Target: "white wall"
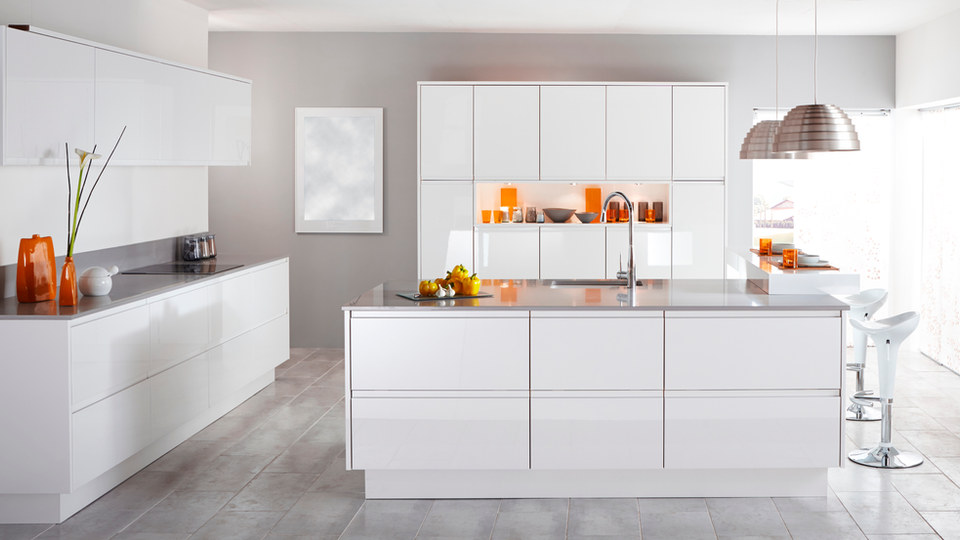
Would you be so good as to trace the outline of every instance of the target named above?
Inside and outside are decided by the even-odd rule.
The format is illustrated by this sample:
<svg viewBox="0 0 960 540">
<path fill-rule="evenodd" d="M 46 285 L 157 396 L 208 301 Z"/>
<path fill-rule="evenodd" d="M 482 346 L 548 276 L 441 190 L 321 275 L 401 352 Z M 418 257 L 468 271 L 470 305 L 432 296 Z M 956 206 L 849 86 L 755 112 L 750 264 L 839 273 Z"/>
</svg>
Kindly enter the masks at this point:
<svg viewBox="0 0 960 540">
<path fill-rule="evenodd" d="M 0 4 L 0 24 L 27 24 L 199 67 L 207 66 L 207 12 L 182 0 L 3 0 Z M 207 167 L 118 167 L 112 165 L 103 176 L 78 235 L 75 251 L 83 252 L 172 237 L 207 230 Z M 0 167 L 0 266 L 15 264 L 20 238 L 36 234 L 53 236 L 57 256 L 65 254 L 66 224 L 66 180 L 64 167 L 56 166 Z M 65 141 L 72 147 L 91 148 L 95 142 L 100 148 L 112 148 L 113 140 Z"/>
<path fill-rule="evenodd" d="M 960 97 L 960 69 L 957 69 L 956 51 L 960 51 L 960 9 L 911 30 L 898 35 L 896 41 L 896 100 L 898 108 L 918 106 L 953 99 Z"/>
</svg>

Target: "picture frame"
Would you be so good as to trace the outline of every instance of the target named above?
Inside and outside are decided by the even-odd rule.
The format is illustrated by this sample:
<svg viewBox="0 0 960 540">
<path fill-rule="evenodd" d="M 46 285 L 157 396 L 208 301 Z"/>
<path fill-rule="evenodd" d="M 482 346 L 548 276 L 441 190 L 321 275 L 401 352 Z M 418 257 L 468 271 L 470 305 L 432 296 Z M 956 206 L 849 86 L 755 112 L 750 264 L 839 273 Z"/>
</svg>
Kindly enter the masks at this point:
<svg viewBox="0 0 960 540">
<path fill-rule="evenodd" d="M 296 107 L 295 112 L 295 233 L 383 233 L 383 107 Z"/>
</svg>

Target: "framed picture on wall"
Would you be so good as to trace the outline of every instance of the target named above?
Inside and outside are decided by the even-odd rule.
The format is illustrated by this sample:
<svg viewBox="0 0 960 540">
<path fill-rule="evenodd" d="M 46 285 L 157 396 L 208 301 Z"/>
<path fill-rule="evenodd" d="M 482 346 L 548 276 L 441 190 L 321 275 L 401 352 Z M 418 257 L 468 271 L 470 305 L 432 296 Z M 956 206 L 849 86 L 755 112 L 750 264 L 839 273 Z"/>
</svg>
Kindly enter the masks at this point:
<svg viewBox="0 0 960 540">
<path fill-rule="evenodd" d="M 295 232 L 300 233 L 383 233 L 383 109 L 378 107 L 349 108 L 343 107 L 297 107 L 295 113 Z"/>
</svg>

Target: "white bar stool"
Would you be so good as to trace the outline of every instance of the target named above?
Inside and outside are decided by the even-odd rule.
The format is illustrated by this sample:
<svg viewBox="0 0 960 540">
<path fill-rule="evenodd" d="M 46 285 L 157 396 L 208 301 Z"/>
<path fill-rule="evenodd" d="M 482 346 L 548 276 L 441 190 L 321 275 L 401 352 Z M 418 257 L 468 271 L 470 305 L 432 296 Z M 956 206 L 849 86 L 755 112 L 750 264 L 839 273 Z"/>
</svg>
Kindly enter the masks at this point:
<svg viewBox="0 0 960 540">
<path fill-rule="evenodd" d="M 919 321 L 919 314 L 915 312 L 907 312 L 895 316 L 877 321 L 862 321 L 850 319 L 851 325 L 868 335 L 874 342 L 877 348 L 879 383 L 879 397 L 859 393 L 854 396 L 855 400 L 880 403 L 882 409 L 881 442 L 872 449 L 863 449 L 851 453 L 847 456 L 853 462 L 870 467 L 895 469 L 914 467 L 924 463 L 921 455 L 910 452 L 901 452 L 894 448 L 891 441 L 892 431 L 892 405 L 899 345 L 917 328 Z"/>
<path fill-rule="evenodd" d="M 887 291 L 879 288 L 866 290 L 854 295 L 849 296 L 839 299 L 850 305 L 849 321 L 868 321 L 884 303 L 887 297 Z M 855 393 L 869 395 L 869 393 L 864 393 L 864 371 L 866 358 L 867 338 L 866 334 L 852 325 L 854 361 L 846 365 L 846 370 L 856 372 L 856 384 Z M 876 421 L 881 419 L 881 412 L 869 404 L 856 403 L 851 396 L 851 403 L 846 411 L 846 419 L 853 421 Z"/>
</svg>

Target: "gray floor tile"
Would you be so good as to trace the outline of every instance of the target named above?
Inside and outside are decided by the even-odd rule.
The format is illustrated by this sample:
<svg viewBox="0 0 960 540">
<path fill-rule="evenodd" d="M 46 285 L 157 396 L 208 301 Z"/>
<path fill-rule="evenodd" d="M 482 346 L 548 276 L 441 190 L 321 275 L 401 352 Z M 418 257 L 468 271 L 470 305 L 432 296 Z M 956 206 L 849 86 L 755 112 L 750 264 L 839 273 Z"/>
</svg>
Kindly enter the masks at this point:
<svg viewBox="0 0 960 540">
<path fill-rule="evenodd" d="M 263 512 L 274 511 L 285 511 L 291 508 L 307 490 L 316 478 L 316 474 L 282 473 L 269 473 L 263 472 L 256 477 L 227 504 L 225 510 L 232 511 Z"/>
<path fill-rule="evenodd" d="M 290 396 L 274 396 L 272 386 L 276 383 L 272 383 L 266 387 L 255 395 L 245 401 L 224 416 L 235 417 L 251 416 L 256 417 L 261 421 L 265 420 L 278 408 L 290 402 L 293 398 Z"/>
<path fill-rule="evenodd" d="M 380 540 L 403 539 L 408 540 L 414 538 L 422 525 L 428 511 L 432 505 L 432 501 L 417 500 L 367 500 L 343 533 L 343 540 L 374 539 Z"/>
<path fill-rule="evenodd" d="M 344 388 L 345 378 L 344 366 L 341 364 L 333 368 L 314 383 L 314 386 L 329 387 L 335 387 Z"/>
<path fill-rule="evenodd" d="M 768 498 L 707 498 L 706 502 L 717 534 L 721 536 L 787 536 L 788 532 L 777 508 L 772 499 Z"/>
<path fill-rule="evenodd" d="M 845 463 L 845 467 L 828 469 L 828 484 L 835 492 L 868 491 L 894 491 L 895 489 L 887 476 L 879 474 L 877 470 L 851 463 Z"/>
<path fill-rule="evenodd" d="M 417 539 L 437 539 L 450 538 L 486 540 L 490 538 L 500 504 L 500 500 L 438 500 L 433 503 L 417 535 Z"/>
<path fill-rule="evenodd" d="M 895 535 L 873 534 L 875 535 L 867 535 L 868 540 L 937 540 L 941 538 L 938 534 L 917 534 Z"/>
<path fill-rule="evenodd" d="M 497 516 L 493 531 L 492 540 L 552 540 L 560 538 L 564 538 L 567 525 L 567 517 L 566 508 L 561 511 L 539 511 L 528 508 L 523 511 L 500 512 Z"/>
<path fill-rule="evenodd" d="M 274 382 L 263 389 L 258 395 L 263 395 L 277 397 L 285 397 L 292 398 L 298 395 L 305 389 L 317 381 L 317 377 L 308 376 L 306 377 L 289 377 L 284 373 L 276 378 Z"/>
<path fill-rule="evenodd" d="M 250 416 L 235 416 L 225 415 L 192 437 L 190 441 L 236 441 L 247 435 L 264 422 L 267 418 L 254 415 Z"/>
<path fill-rule="evenodd" d="M 927 460 L 931 461 L 939 470 L 949 478 L 956 483 L 960 483 L 960 458 L 946 458 L 928 457 Z"/>
<path fill-rule="evenodd" d="M 302 429 L 289 430 L 273 429 L 262 425 L 223 452 L 223 455 L 277 455 L 291 446 L 303 433 Z"/>
<path fill-rule="evenodd" d="M 0 540 L 30 540 L 53 526 L 53 524 L 0 524 Z"/>
<path fill-rule="evenodd" d="M 344 459 L 339 457 L 331 462 L 328 466 L 320 475 L 308 490 L 310 492 L 344 493 L 351 494 L 363 495 L 365 491 L 364 478 L 364 472 L 361 470 L 355 470 L 349 471 L 345 469 Z"/>
<path fill-rule="evenodd" d="M 243 512 L 221 511 L 208 521 L 192 536 L 190 540 L 261 540 L 279 520 L 285 512 Z"/>
<path fill-rule="evenodd" d="M 774 502 L 781 513 L 786 512 L 847 512 L 835 494 L 831 491 L 829 494 L 823 497 L 802 497 L 780 498 L 773 498 Z"/>
<path fill-rule="evenodd" d="M 897 429 L 902 430 L 923 431 L 950 429 L 941 422 L 937 420 L 922 409 L 917 407 L 905 407 L 896 409 L 893 416 Z"/>
<path fill-rule="evenodd" d="M 707 512 L 706 500 L 702 498 L 639 498 L 638 503 L 641 519 L 644 514 L 671 513 L 682 512 Z"/>
<path fill-rule="evenodd" d="M 567 514 L 567 510 L 570 506 L 570 499 L 502 499 L 500 502 L 500 514 L 515 512 L 549 512 Z"/>
<path fill-rule="evenodd" d="M 130 510 L 114 509 L 101 506 L 102 507 L 91 508 L 76 514 L 62 523 L 46 530 L 37 538 L 53 538 L 87 540 L 98 538 L 108 538 L 122 530 L 135 520 L 143 513 L 139 510 Z"/>
<path fill-rule="evenodd" d="M 131 524 L 124 532 L 193 533 L 201 527 L 211 518 L 234 496 L 234 492 L 214 492 L 210 491 L 198 492 L 176 491 L 160 502 L 149 511 Z"/>
<path fill-rule="evenodd" d="M 112 540 L 185 540 L 192 537 L 191 535 L 186 533 L 163 533 L 141 532 L 122 532 L 109 539 Z"/>
<path fill-rule="evenodd" d="M 196 435 L 174 448 L 146 467 L 144 471 L 157 472 L 177 472 L 187 474 L 191 474 L 215 459 L 229 444 L 222 441 L 208 441 L 197 439 Z"/>
<path fill-rule="evenodd" d="M 570 499 L 567 530 L 570 537 L 577 536 L 602 535 L 606 536 L 619 535 L 632 535 L 639 534 L 640 529 L 637 499 Z"/>
<path fill-rule="evenodd" d="M 225 491 L 236 492 L 240 490 L 274 459 L 274 455 L 226 455 L 217 457 L 205 468 L 189 478 L 185 479 L 177 488 L 181 491 Z"/>
<path fill-rule="evenodd" d="M 261 425 L 258 429 L 274 430 L 279 431 L 299 431 L 301 434 L 311 427 L 316 421 L 320 419 L 324 410 L 320 410 L 315 407 L 299 407 L 295 406 L 291 404 L 285 405 L 277 410 L 268 420 Z"/>
<path fill-rule="evenodd" d="M 923 517 L 935 530 L 944 540 L 955 540 L 960 539 L 960 513 L 956 512 L 922 512 Z"/>
<path fill-rule="evenodd" d="M 903 534 L 926 533 L 932 532 L 918 512 L 897 492 L 838 492 L 837 496 L 865 534 Z"/>
<path fill-rule="evenodd" d="M 683 512 L 649 513 L 641 513 L 641 528 L 643 540 L 671 540 L 681 538 L 688 540 L 715 539 L 716 535 L 710 515 L 704 507 L 701 511 Z"/>
<path fill-rule="evenodd" d="M 917 448 L 921 452 L 925 455 L 936 457 L 960 457 L 960 436 L 946 430 L 940 431 L 900 431 L 901 435 Z"/>
<path fill-rule="evenodd" d="M 270 473 L 311 473 L 317 476 L 326 469 L 336 458 L 343 449 L 343 445 L 308 442 L 297 442 L 292 445 L 275 459 L 263 472 Z"/>
<path fill-rule="evenodd" d="M 362 496 L 348 494 L 326 493 L 306 493 L 296 503 L 273 528 L 272 534 L 289 536 L 306 535 L 326 536 L 325 535 L 339 536 L 357 513 L 364 501 Z"/>
<path fill-rule="evenodd" d="M 337 360 L 312 357 L 300 362 L 283 372 L 283 377 L 288 378 L 312 378 L 311 384 L 335 367 L 338 362 Z"/>
<path fill-rule="evenodd" d="M 922 475 L 904 475 L 893 477 L 892 482 L 897 489 L 916 510 L 923 511 L 960 511 L 960 488 L 943 474 L 926 474 Z"/>
<path fill-rule="evenodd" d="M 142 471 L 128 479 L 93 503 L 87 508 L 94 509 L 99 507 L 116 510 L 137 510 L 141 512 L 145 512 L 176 489 L 183 479 L 182 473 Z"/>
<path fill-rule="evenodd" d="M 339 416 L 325 416 L 312 426 L 303 436 L 300 440 L 304 442 L 311 442 L 344 445 L 346 435 L 345 424 L 345 418 L 341 415 Z"/>
<path fill-rule="evenodd" d="M 310 407 L 316 409 L 325 409 L 334 405 L 344 398 L 344 389 L 341 387 L 333 387 L 311 386 L 305 390 L 291 402 L 291 406 L 298 407 Z"/>
<path fill-rule="evenodd" d="M 848 513 L 844 512 L 782 512 L 781 515 L 792 537 L 796 540 L 806 539 L 817 540 L 828 538 L 832 540 L 861 540 L 865 538 L 858 525 Z"/>
</svg>

